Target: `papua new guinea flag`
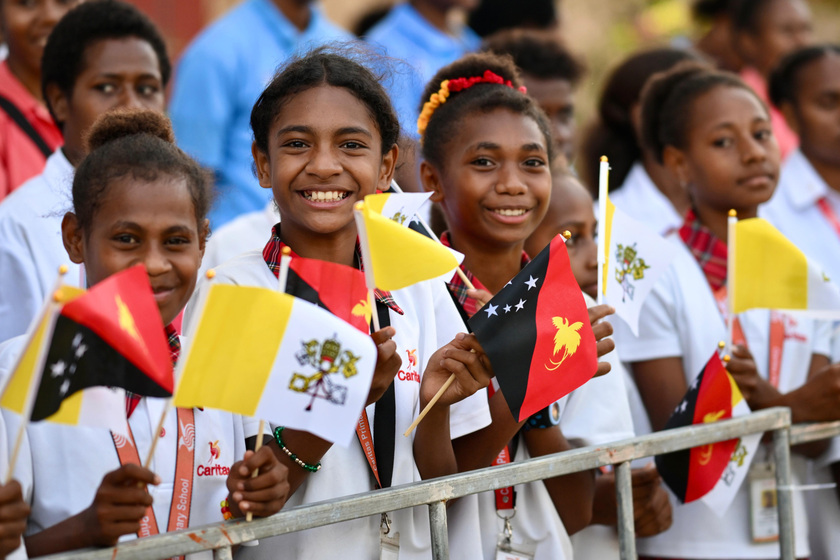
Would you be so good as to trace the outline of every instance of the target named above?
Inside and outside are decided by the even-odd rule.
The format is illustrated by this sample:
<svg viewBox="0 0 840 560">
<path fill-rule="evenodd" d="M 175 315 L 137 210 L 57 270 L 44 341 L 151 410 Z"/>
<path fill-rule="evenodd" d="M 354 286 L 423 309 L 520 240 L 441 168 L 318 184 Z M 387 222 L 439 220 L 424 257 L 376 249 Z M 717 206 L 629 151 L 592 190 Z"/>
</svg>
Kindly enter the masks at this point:
<svg viewBox="0 0 840 560">
<path fill-rule="evenodd" d="M 521 421 L 579 387 L 593 376 L 597 368 L 596 342 L 589 322 L 587 308 L 580 289 L 572 273 L 563 237 L 558 236 L 478 312 L 469 320 L 469 324 L 490 360 L 497 380 L 514 417 Z"/>
<path fill-rule="evenodd" d="M 289 294 L 319 306 L 329 311 L 339 318 L 349 323 L 364 333 L 368 333 L 371 317 L 371 309 L 363 272 L 348 266 L 330 262 L 293 256 L 290 263 L 285 292 Z"/>
<path fill-rule="evenodd" d="M 737 470 L 747 470 L 755 449 L 746 437 L 743 442 L 738 438 L 657 456 L 654 461 L 661 476 L 671 490 L 681 502 L 686 503 L 701 499 L 712 491 L 720 483 L 720 494 L 728 495 L 714 501 L 719 506 L 713 509 L 725 511 L 740 486 Z M 664 429 L 714 422 L 750 413 L 736 384 L 729 375 L 715 351 L 667 422 Z"/>
</svg>

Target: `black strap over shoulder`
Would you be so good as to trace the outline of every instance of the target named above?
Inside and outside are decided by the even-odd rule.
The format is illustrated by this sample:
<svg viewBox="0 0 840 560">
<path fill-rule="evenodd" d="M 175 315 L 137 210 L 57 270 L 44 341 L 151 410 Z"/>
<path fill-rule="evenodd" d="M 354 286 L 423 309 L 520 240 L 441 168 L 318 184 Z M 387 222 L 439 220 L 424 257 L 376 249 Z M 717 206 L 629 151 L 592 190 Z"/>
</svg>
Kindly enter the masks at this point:
<svg viewBox="0 0 840 560">
<path fill-rule="evenodd" d="M 380 482 L 383 488 L 391 487 L 395 454 L 396 420 L 395 383 L 392 381 L 387 390 L 376 403 L 373 424 L 373 436 L 374 450 Z M 376 307 L 381 329 L 390 325 L 389 306 L 377 301 Z"/>
<path fill-rule="evenodd" d="M 30 139 L 41 152 L 45 158 L 51 155 L 52 151 L 46 142 L 20 111 L 11 101 L 0 95 L 0 107 Z"/>
</svg>

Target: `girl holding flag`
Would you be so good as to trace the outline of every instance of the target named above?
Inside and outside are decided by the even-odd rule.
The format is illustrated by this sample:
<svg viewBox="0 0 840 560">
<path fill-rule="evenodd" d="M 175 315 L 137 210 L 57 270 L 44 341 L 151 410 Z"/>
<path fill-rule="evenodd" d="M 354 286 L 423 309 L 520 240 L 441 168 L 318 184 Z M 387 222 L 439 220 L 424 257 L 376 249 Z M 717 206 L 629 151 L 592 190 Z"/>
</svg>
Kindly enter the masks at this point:
<svg viewBox="0 0 840 560">
<path fill-rule="evenodd" d="M 631 368 L 653 429 L 661 430 L 699 372 L 727 336 L 725 324 L 727 273 L 727 222 L 730 209 L 736 210 L 739 218 L 756 217 L 759 205 L 771 198 L 778 178 L 780 157 L 766 105 L 737 76 L 689 62 L 654 78 L 645 88 L 642 105 L 643 141 L 688 190 L 693 206 L 674 239 L 681 251 L 644 302 L 637 338 L 623 325 L 616 325 L 616 338 Z M 779 405 L 792 407 L 794 422 L 836 419 L 839 401 L 834 370 L 828 364 L 828 326 L 803 316 L 753 309 L 734 318 L 734 344 L 727 368 L 752 409 Z M 749 473 L 726 511 L 715 511 L 700 501 L 674 507 L 673 526 L 664 533 L 638 542 L 642 556 L 664 558 L 779 558 L 779 547 L 773 540 L 779 528 L 766 520 L 773 507 L 750 507 L 751 493 L 758 495 L 772 468 L 767 450 L 759 448 Z M 800 492 L 793 492 L 797 558 L 808 557 L 807 524 Z M 794 485 L 802 479 L 805 457 L 793 456 Z M 750 459 L 729 464 L 736 470 L 750 464 Z M 818 454 L 819 447 L 799 451 Z"/>
<path fill-rule="evenodd" d="M 551 190 L 552 140 L 547 118 L 535 101 L 524 93 L 518 71 L 509 59 L 488 53 L 469 55 L 441 69 L 425 88 L 425 103 L 418 123 L 424 159 L 420 169 L 425 190 L 433 192 L 432 200 L 440 204 L 449 226 L 441 241 L 464 253 L 463 272 L 477 289 L 471 289 L 458 275 L 451 278 L 450 289 L 468 315 L 479 313 L 492 294 L 501 290 L 530 260 L 523 250 L 526 239 L 536 229 L 547 211 Z M 568 535 L 587 526 L 591 517 L 594 482 L 592 472 L 582 472 L 479 496 L 480 533 L 470 534 L 461 526 L 460 540 L 474 539 L 484 558 L 495 558 L 499 534 L 512 529 L 511 548 L 535 551 L 535 558 L 569 558 L 573 555 Z M 628 409 L 624 417 L 613 412 L 620 410 L 604 392 L 624 399 L 623 382 L 615 391 L 613 375 L 591 382 L 522 423 L 495 424 L 495 435 L 504 449 L 493 464 L 572 449 L 564 434 L 599 443 L 630 437 Z M 594 323 L 610 313 L 606 305 L 589 311 L 601 356 L 612 349 L 610 323 Z M 583 416 L 581 411 L 598 403 L 609 403 L 599 414 Z M 586 396 L 589 385 L 599 385 L 598 394 Z M 499 391 L 491 399 L 491 407 L 504 398 Z M 602 373 L 610 367 L 602 362 Z M 596 427 L 592 417 L 600 417 Z"/>
<path fill-rule="evenodd" d="M 29 557 L 88 547 L 115 545 L 120 538 L 136 533 L 142 536 L 241 516 L 247 512 L 263 517 L 280 511 L 288 491 L 287 470 L 267 447 L 256 453 L 246 450 L 247 426 L 241 417 L 217 410 L 178 409 L 177 414 L 168 414 L 158 433 L 155 427 L 168 403 L 161 399 L 127 395 L 128 438 L 102 429 L 40 422 L 28 425 L 18 472 L 31 507 L 25 542 Z M 139 263 L 145 267 L 166 333 L 173 363 L 180 353 L 180 339 L 171 324 L 183 308 L 193 291 L 208 231 L 206 216 L 211 197 L 208 178 L 194 161 L 173 145 L 172 127 L 164 116 L 150 111 L 106 114 L 94 124 L 88 139 L 91 150 L 76 171 L 72 190 L 74 211 L 66 213 L 62 226 L 64 243 L 70 258 L 85 267 L 90 286 Z M 10 340 L 0 357 L 0 371 L 8 369 L 21 339 Z M 154 320 L 150 317 L 126 318 L 136 333 L 135 322 Z M 152 456 L 149 468 L 140 467 L 141 457 Z M 4 415 L 10 428 L 18 422 L 10 414 Z"/>
<path fill-rule="evenodd" d="M 269 84 L 253 108 L 251 122 L 255 138 L 252 150 L 260 185 L 272 191 L 281 216 L 264 251 L 247 252 L 217 268 L 213 282 L 276 288 L 278 283 L 276 256 L 288 245 L 294 256 L 358 267 L 362 264 L 353 206 L 378 190 L 387 191 L 397 162 L 399 125 L 387 95 L 376 75 L 358 63 L 324 47 L 291 61 Z M 465 328 L 442 282 L 422 282 L 391 293 L 378 291 L 372 310 L 386 326 L 370 335 L 378 346 L 378 361 L 363 418 L 356 430 L 360 441 L 345 449 L 304 431 L 274 425 L 278 457 L 288 468 L 292 494 L 289 504 L 299 505 L 453 473 L 462 465 L 463 457 L 456 454 L 458 439 L 487 426 L 491 420 L 484 391 L 492 375 L 475 337 L 464 334 Z M 431 544 L 426 508 L 412 508 L 262 540 L 261 546 L 238 552 L 244 558 L 290 557 L 367 559 L 398 550 L 400 558 L 427 558 Z M 453 372 L 456 379 L 410 437 L 401 435 Z M 471 552 L 451 542 L 452 557 L 469 557 Z M 184 321 L 188 333 L 193 327 L 192 304 Z M 363 444 L 373 438 L 373 453 L 367 453 Z M 209 284 L 201 283 L 195 300 Z M 455 509 L 474 500 L 466 497 Z"/>
</svg>

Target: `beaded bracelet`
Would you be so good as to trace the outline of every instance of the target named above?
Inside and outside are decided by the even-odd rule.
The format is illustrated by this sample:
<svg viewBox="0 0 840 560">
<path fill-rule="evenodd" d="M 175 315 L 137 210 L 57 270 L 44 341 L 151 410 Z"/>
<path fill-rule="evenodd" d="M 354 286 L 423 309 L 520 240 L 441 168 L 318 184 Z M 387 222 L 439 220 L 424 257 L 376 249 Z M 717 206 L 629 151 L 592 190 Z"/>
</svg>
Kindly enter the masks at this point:
<svg viewBox="0 0 840 560">
<path fill-rule="evenodd" d="M 321 464 L 319 461 L 316 465 L 311 465 L 298 458 L 299 457 L 286 447 L 282 439 L 282 433 L 285 428 L 282 426 L 277 426 L 274 431 L 274 437 L 279 447 L 286 453 L 289 458 L 302 468 L 313 473 L 319 471 L 321 468 Z"/>
<path fill-rule="evenodd" d="M 230 509 L 228 500 L 224 498 L 220 503 L 222 515 L 224 520 L 229 520 L 233 518 L 233 515 Z"/>
</svg>

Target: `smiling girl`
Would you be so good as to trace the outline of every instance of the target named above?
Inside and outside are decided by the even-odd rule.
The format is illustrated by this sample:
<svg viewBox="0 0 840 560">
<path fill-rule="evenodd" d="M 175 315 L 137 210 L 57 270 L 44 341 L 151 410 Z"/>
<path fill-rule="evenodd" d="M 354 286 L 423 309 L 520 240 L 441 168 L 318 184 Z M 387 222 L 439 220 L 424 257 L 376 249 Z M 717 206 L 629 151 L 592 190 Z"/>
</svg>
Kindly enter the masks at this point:
<svg viewBox="0 0 840 560">
<path fill-rule="evenodd" d="M 272 515 L 282 507 L 288 491 L 287 472 L 269 448 L 246 452 L 247 426 L 241 417 L 217 410 L 177 409 L 177 414 L 169 414 L 159 434 L 154 429 L 167 403 L 164 399 L 126 396 L 126 404 L 134 458 L 125 449 L 125 440 L 102 429 L 45 422 L 29 424 L 18 472 L 32 509 L 24 541 L 29 557 L 94 546 L 113 546 L 124 535 L 156 533 L 146 518 L 149 505 L 160 532 L 226 519 L 219 502 L 236 518 L 249 511 L 258 516 Z M 154 111 L 107 114 L 94 125 L 89 138 L 91 153 L 81 162 L 73 182 L 73 209 L 63 219 L 63 239 L 70 259 L 85 264 L 89 286 L 140 263 L 147 271 L 174 362 L 180 353 L 180 340 L 171 323 L 185 306 L 194 288 L 208 230 L 205 216 L 210 203 L 210 182 L 196 163 L 173 145 L 173 133 L 167 119 Z M 0 372 L 7 371 L 23 340 L 19 337 L 7 343 L 0 357 Z M 140 457 L 146 457 L 153 438 L 160 438 L 149 469 L 139 466 Z M 183 445 L 188 425 L 192 427 L 196 446 Z M 10 435 L 17 419 L 7 414 Z M 215 460 L 216 469 L 201 469 Z M 181 478 L 182 468 L 191 475 Z M 208 451 L 207 441 L 216 445 Z"/>
<path fill-rule="evenodd" d="M 617 342 L 630 365 L 653 430 L 661 430 L 693 380 L 717 348 L 718 342 L 725 339 L 727 224 L 728 210 L 735 209 L 740 220 L 756 216 L 759 206 L 772 196 L 779 173 L 779 154 L 767 109 L 754 92 L 735 76 L 688 63 L 656 77 L 646 86 L 642 106 L 643 139 L 648 146 L 687 188 L 693 205 L 675 239 L 682 251 L 645 301 L 637 338 L 623 325 L 616 325 Z M 727 367 L 753 410 L 779 405 L 792 407 L 794 422 L 836 418 L 840 399 L 833 388 L 838 373 L 828 365 L 828 326 L 803 316 L 753 309 L 734 319 L 744 335 L 734 347 Z M 673 526 L 663 534 L 639 542 L 642 555 L 663 558 L 779 558 L 777 542 L 754 542 L 751 534 L 750 483 L 745 481 L 729 509 L 720 517 L 700 501 L 674 507 Z M 800 493 L 793 493 L 797 558 L 808 557 L 807 525 Z M 760 447 L 752 469 L 768 468 L 771 453 Z M 794 481 L 802 480 L 805 459 L 799 454 L 794 457 Z M 812 454 L 820 452 L 820 446 L 799 451 Z"/>
<path fill-rule="evenodd" d="M 374 74 L 362 65 L 324 48 L 291 61 L 270 83 L 255 105 L 250 118 L 255 138 L 252 149 L 260 186 L 272 191 L 282 219 L 270 232 L 271 238 L 263 251 L 248 252 L 216 268 L 216 282 L 277 288 L 276 257 L 286 245 L 298 256 L 360 267 L 360 255 L 353 206 L 367 195 L 389 188 L 398 154 L 399 124 L 388 97 Z M 370 421 L 357 432 L 373 439 L 375 452 L 367 458 L 360 443 L 354 441 L 348 448 L 337 447 L 309 433 L 288 428 L 276 431 L 278 457 L 288 468 L 293 493 L 290 504 L 308 503 L 457 472 L 460 463 L 451 441 L 486 426 L 490 422 L 484 390 L 491 376 L 482 350 L 473 336 L 468 334 L 442 282 L 424 282 L 390 293 L 377 292 L 376 311 L 384 328 L 371 334 L 380 352 L 365 411 Z M 427 509 L 412 508 L 315 529 L 262 540 L 260 547 L 239 551 L 243 557 L 331 558 L 367 559 L 379 557 L 380 549 L 399 547 L 399 558 L 427 558 L 431 547 Z M 454 372 L 457 378 L 409 438 L 401 435 L 448 377 Z M 453 547 L 453 557 L 468 557 L 470 553 Z M 297 463 L 280 450 L 282 446 L 298 457 Z M 189 332 L 193 319 L 189 312 L 185 324 Z M 383 537 L 379 527 L 391 529 Z"/>
</svg>

